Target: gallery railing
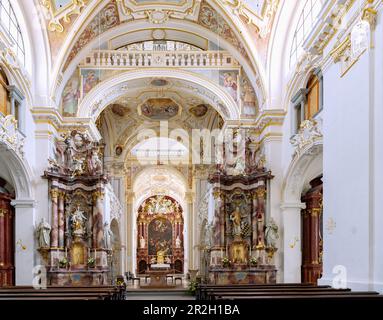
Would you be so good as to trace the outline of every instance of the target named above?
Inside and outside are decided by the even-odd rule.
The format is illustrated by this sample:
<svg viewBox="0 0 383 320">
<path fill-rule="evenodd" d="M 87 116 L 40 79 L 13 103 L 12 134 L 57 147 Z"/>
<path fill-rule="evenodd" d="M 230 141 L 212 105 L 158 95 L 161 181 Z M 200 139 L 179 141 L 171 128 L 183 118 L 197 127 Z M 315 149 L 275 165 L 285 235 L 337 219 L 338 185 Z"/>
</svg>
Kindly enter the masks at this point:
<svg viewBox="0 0 383 320">
<path fill-rule="evenodd" d="M 215 68 L 230 67 L 239 68 L 239 63 L 228 52 L 222 51 L 128 51 L 106 50 L 93 51 L 93 52 L 86 56 L 81 65 L 82 67 L 121 68 L 152 67 L 189 68 Z"/>
</svg>

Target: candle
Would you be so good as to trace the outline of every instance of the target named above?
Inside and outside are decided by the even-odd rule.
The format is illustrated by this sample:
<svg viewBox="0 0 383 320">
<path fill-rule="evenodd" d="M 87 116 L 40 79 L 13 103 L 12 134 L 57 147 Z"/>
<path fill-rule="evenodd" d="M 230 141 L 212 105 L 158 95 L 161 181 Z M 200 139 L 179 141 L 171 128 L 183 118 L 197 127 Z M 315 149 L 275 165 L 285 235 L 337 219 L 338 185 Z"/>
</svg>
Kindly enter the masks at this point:
<svg viewBox="0 0 383 320">
<path fill-rule="evenodd" d="M 90 248 L 88 246 L 88 257 L 90 257 Z"/>
<path fill-rule="evenodd" d="M 67 259 L 67 247 L 65 247 L 65 256 Z"/>
<path fill-rule="evenodd" d="M 94 249 L 94 259 L 96 259 L 96 249 Z"/>
</svg>

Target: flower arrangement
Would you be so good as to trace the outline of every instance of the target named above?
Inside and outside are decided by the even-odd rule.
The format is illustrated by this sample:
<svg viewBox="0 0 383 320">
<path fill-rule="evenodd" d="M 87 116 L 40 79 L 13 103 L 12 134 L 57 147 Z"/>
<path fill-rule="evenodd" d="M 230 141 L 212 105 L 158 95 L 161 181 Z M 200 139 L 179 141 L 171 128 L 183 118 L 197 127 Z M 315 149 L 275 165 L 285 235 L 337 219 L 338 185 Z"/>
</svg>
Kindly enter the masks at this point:
<svg viewBox="0 0 383 320">
<path fill-rule="evenodd" d="M 93 267 L 95 266 L 95 262 L 96 262 L 94 257 L 89 257 L 87 263 L 88 263 L 88 267 L 94 268 Z"/>
<path fill-rule="evenodd" d="M 65 257 L 63 258 L 62 259 L 58 261 L 58 264 L 60 268 L 67 268 L 67 267 L 69 263 L 68 259 Z"/>
<path fill-rule="evenodd" d="M 250 260 L 250 265 L 252 266 L 256 266 L 258 263 L 258 258 L 252 257 Z"/>
<path fill-rule="evenodd" d="M 223 259 L 222 257 L 222 263 L 224 267 L 226 267 L 230 266 L 231 261 L 230 261 L 228 257 L 224 257 Z"/>
<path fill-rule="evenodd" d="M 188 288 L 188 292 L 189 294 L 194 296 L 195 294 L 196 296 L 196 291 L 198 286 L 198 282 L 196 281 L 190 281 Z"/>
</svg>

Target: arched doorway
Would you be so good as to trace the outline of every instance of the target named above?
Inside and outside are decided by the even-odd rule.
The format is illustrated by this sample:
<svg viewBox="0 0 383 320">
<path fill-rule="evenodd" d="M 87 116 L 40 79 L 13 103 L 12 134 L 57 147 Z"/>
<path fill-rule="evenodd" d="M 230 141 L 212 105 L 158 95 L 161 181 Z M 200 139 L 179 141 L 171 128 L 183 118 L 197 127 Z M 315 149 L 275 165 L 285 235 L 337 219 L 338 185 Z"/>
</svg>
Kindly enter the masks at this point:
<svg viewBox="0 0 383 320">
<path fill-rule="evenodd" d="M 322 276 L 323 267 L 322 263 L 323 247 L 323 187 L 322 176 L 320 176 L 310 181 L 309 191 L 308 189 L 302 197 L 302 201 L 305 205 L 305 209 L 302 209 L 302 270 L 302 283 L 310 283 L 317 284 L 318 279 Z"/>
<path fill-rule="evenodd" d="M 144 273 L 154 264 L 168 264 L 172 270 L 177 273 L 184 273 L 184 220 L 180 204 L 174 199 L 168 196 L 160 195 L 155 195 L 145 200 L 138 209 L 137 226 L 137 273 Z"/>
<path fill-rule="evenodd" d="M 11 286 L 15 285 L 15 246 L 14 235 L 15 231 L 14 218 L 14 209 L 11 204 L 11 202 L 14 198 L 14 193 L 7 181 L 0 177 L 0 287 Z"/>
<path fill-rule="evenodd" d="M 302 276 L 302 260 L 304 256 L 302 250 L 306 250 L 306 247 L 310 245 L 308 242 L 310 238 L 307 235 L 311 230 L 302 231 L 304 227 L 311 223 L 318 223 L 312 219 L 308 219 L 306 223 L 302 225 L 302 220 L 305 213 L 308 198 L 305 197 L 306 193 L 318 185 L 316 183 L 311 187 L 310 182 L 314 181 L 316 177 L 321 177 L 323 173 L 323 146 L 322 141 L 318 141 L 312 144 L 308 144 L 300 153 L 295 155 L 288 170 L 283 187 L 283 200 L 281 205 L 283 221 L 283 245 L 284 251 L 283 274 L 284 282 L 289 282 L 294 283 L 308 280 Z M 309 203 L 309 213 L 318 211 L 311 211 Z M 318 263 L 314 260 L 310 262 Z M 317 228 L 313 226 L 312 229 Z"/>
</svg>

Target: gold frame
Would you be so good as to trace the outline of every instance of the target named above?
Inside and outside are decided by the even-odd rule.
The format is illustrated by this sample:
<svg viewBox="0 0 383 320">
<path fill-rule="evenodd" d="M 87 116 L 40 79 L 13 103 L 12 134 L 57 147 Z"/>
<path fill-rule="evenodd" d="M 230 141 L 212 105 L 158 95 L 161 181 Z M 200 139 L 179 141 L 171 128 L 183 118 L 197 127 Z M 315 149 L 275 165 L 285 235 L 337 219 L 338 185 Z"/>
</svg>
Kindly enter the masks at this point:
<svg viewBox="0 0 383 320">
<path fill-rule="evenodd" d="M 91 0 L 73 0 L 67 5 L 59 10 L 57 10 L 56 5 L 56 0 L 41 0 L 41 5 L 46 8 L 49 12 L 51 17 L 50 21 L 48 23 L 48 30 L 52 32 L 64 32 L 64 27 L 61 20 L 67 23 L 71 22 L 71 15 L 80 15 L 82 10 Z"/>
</svg>

